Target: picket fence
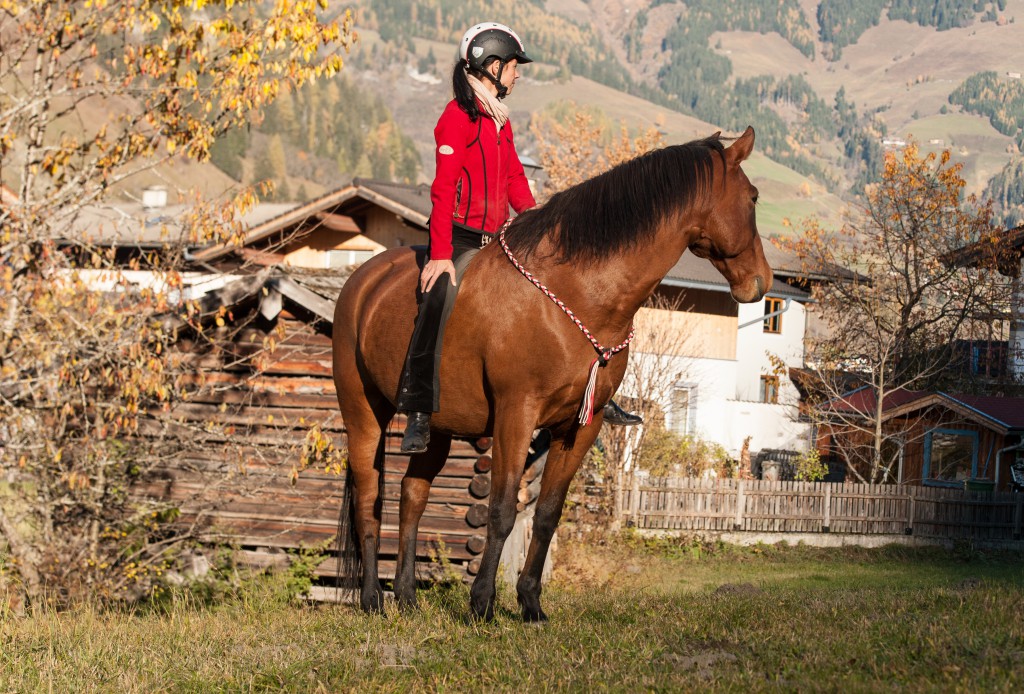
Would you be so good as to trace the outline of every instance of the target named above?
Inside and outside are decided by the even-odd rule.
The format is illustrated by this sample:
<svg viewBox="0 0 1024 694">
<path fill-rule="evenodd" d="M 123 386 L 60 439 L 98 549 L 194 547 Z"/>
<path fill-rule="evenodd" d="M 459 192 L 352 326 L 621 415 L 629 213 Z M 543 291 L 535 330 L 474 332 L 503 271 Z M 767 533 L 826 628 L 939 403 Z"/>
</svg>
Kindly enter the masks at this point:
<svg viewBox="0 0 1024 694">
<path fill-rule="evenodd" d="M 1024 494 L 899 485 L 689 478 L 638 478 L 622 494 L 621 516 L 636 528 L 667 531 L 727 531 L 871 534 L 895 534 L 934 538 L 996 540 L 1021 540 L 1024 521 Z"/>
</svg>

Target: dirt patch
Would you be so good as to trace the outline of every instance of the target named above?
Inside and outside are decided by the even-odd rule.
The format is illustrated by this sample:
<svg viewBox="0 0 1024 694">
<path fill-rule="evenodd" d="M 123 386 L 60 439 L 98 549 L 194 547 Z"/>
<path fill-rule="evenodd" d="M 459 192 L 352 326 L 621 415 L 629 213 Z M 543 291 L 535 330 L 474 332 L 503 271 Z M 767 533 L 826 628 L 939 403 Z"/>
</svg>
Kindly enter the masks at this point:
<svg viewBox="0 0 1024 694">
<path fill-rule="evenodd" d="M 356 664 L 362 668 L 369 668 L 375 666 L 389 668 L 407 668 L 412 667 L 414 661 L 419 655 L 418 649 L 413 646 L 404 644 L 373 644 L 367 643 L 359 648 L 359 655 L 356 659 Z"/>
<path fill-rule="evenodd" d="M 625 553 L 609 547 L 588 547 L 579 540 L 562 543 L 557 552 L 554 563 L 554 578 L 560 582 L 570 585 L 607 585 L 614 584 L 616 578 L 621 578 L 623 573 L 623 564 L 629 561 Z M 630 578 L 635 578 L 637 572 L 629 572 Z"/>
<path fill-rule="evenodd" d="M 682 654 L 668 653 L 660 657 L 662 661 L 670 664 L 677 670 L 693 671 L 695 675 L 703 679 L 710 679 L 717 668 L 724 664 L 738 662 L 737 656 L 727 651 L 716 648 L 712 648 L 693 654 Z"/>
</svg>

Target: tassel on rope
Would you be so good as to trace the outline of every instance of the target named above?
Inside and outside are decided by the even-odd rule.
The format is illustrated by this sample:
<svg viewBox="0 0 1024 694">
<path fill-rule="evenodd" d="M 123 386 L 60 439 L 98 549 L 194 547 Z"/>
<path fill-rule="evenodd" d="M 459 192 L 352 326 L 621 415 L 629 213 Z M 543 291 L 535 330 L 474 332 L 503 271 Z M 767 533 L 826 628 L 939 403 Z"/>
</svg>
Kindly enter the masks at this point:
<svg viewBox="0 0 1024 694">
<path fill-rule="evenodd" d="M 605 366 L 607 364 L 611 354 L 600 355 L 594 359 L 590 367 L 587 385 L 585 389 L 581 405 L 578 416 L 578 421 L 582 426 L 586 426 L 590 424 L 593 418 L 594 408 L 594 401 L 598 369 Z"/>
</svg>

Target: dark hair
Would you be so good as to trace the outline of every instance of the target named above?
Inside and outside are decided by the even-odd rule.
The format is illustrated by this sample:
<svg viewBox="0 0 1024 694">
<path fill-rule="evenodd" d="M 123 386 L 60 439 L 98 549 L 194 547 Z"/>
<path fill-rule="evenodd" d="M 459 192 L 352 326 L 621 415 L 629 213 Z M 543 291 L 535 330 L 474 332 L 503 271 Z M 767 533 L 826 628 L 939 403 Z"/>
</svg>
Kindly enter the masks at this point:
<svg viewBox="0 0 1024 694">
<path fill-rule="evenodd" d="M 634 247 L 655 233 L 658 225 L 665 217 L 686 206 L 702 200 L 710 191 L 714 169 L 713 157 L 718 157 L 725 163 L 724 147 L 719 135 L 648 152 L 554 195 L 544 204 L 521 213 L 507 229 L 507 244 L 523 260 L 536 250 L 543 239 L 549 237 L 554 241 L 556 261 L 585 264 Z"/>
<path fill-rule="evenodd" d="M 475 122 L 481 114 L 476 95 L 468 80 L 468 75 L 473 74 L 478 77 L 482 77 L 482 75 L 468 69 L 465 62 L 461 60 L 457 60 L 454 67 L 452 77 L 452 86 L 454 97 L 460 109 L 464 111 L 469 117 L 471 122 Z M 485 68 L 499 58 L 491 56 L 484 63 Z"/>
</svg>

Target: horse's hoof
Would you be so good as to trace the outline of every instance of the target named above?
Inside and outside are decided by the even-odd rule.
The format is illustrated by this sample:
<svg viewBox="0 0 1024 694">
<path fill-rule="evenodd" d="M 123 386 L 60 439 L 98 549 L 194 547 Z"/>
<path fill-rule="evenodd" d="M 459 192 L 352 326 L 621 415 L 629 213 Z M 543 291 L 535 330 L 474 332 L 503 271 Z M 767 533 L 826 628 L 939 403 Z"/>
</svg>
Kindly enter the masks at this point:
<svg viewBox="0 0 1024 694">
<path fill-rule="evenodd" d="M 473 618 L 477 621 L 490 622 L 494 620 L 494 605 L 493 601 L 488 601 L 483 605 L 478 605 L 476 601 L 471 601 L 471 611 Z"/>
<path fill-rule="evenodd" d="M 363 597 L 360 602 L 360 605 L 363 611 L 369 613 L 380 614 L 384 614 L 384 596 L 383 591 L 378 591 Z"/>
<path fill-rule="evenodd" d="M 548 617 L 544 611 L 538 608 L 537 610 L 523 610 L 523 619 L 525 623 L 540 624 L 546 623 L 549 621 Z"/>
<path fill-rule="evenodd" d="M 396 603 L 399 609 L 404 612 L 409 612 L 418 610 L 418 602 L 416 596 L 408 597 L 396 595 Z"/>
<path fill-rule="evenodd" d="M 525 600 L 520 597 L 519 602 L 524 622 L 529 623 L 546 623 L 549 619 L 540 606 L 539 601 L 535 600 Z"/>
</svg>

